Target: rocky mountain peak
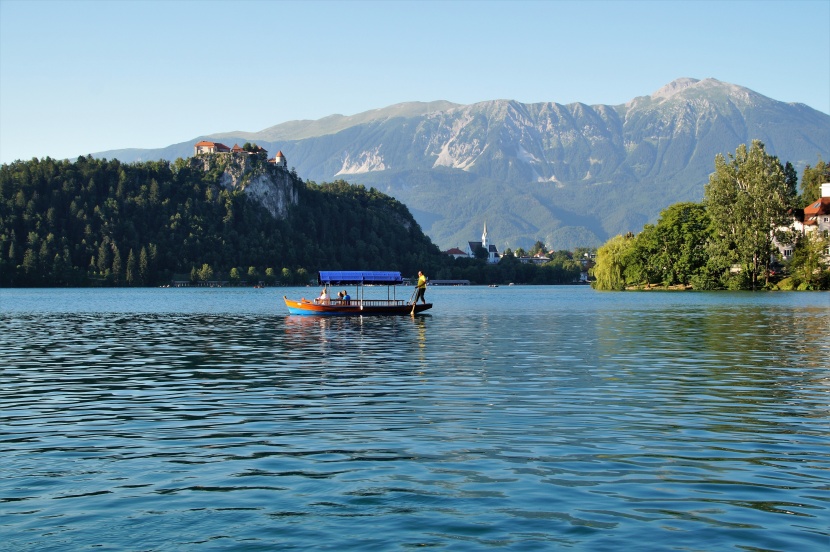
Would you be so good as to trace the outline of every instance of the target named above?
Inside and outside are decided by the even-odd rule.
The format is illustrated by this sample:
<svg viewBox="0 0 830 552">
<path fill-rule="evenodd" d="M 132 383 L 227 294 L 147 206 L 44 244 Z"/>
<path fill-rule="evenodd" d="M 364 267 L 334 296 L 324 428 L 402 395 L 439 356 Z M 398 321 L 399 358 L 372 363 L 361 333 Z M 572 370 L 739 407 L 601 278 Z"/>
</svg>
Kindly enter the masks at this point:
<svg viewBox="0 0 830 552">
<path fill-rule="evenodd" d="M 652 94 L 651 98 L 656 100 L 659 99 L 667 99 L 684 90 L 699 83 L 700 79 L 688 78 L 679 78 L 664 86 Z"/>
</svg>

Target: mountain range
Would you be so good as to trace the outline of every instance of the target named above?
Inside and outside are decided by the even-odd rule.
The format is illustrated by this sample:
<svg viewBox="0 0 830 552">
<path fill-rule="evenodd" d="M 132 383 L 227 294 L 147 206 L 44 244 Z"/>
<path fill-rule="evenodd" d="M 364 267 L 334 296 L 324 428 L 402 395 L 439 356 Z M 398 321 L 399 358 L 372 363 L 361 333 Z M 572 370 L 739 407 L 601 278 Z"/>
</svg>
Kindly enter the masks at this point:
<svg viewBox="0 0 830 552">
<path fill-rule="evenodd" d="M 531 103 L 497 99 L 463 106 L 445 101 L 403 103 L 350 116 L 334 115 L 317 120 L 290 121 L 255 132 L 221 132 L 159 149 L 110 150 L 92 155 L 128 162 L 189 157 L 197 140 L 219 141 L 229 146 L 253 141 L 273 154 L 280 150 L 301 178 L 320 182 L 340 179 L 373 187 L 403 202 L 432 241 L 444 250 L 478 240 L 486 222 L 489 239 L 501 249 L 527 247 L 539 240 L 554 250 L 599 245 L 616 234 L 640 230 L 645 223 L 654 222 L 662 210 L 676 202 L 701 200 L 717 154 L 732 154 L 738 146 L 759 138 L 782 163 L 791 162 L 798 171 L 830 156 L 830 116 L 802 104 L 779 102 L 740 86 L 711 79 L 679 78 L 648 96 L 639 96 L 622 105 Z"/>
</svg>

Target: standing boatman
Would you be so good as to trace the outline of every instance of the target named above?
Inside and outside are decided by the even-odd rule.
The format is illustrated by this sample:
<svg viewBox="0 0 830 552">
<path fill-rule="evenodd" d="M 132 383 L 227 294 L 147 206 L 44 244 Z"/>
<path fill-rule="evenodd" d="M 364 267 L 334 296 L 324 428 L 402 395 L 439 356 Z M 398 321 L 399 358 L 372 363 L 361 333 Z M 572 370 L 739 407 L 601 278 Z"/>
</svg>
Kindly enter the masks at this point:
<svg viewBox="0 0 830 552">
<path fill-rule="evenodd" d="M 426 289 L 427 283 L 427 279 L 425 275 L 420 271 L 418 273 L 418 281 L 416 285 L 417 294 L 413 303 L 413 307 L 416 304 L 419 298 L 421 299 L 422 303 L 426 304 L 425 297 L 424 297 Z"/>
</svg>

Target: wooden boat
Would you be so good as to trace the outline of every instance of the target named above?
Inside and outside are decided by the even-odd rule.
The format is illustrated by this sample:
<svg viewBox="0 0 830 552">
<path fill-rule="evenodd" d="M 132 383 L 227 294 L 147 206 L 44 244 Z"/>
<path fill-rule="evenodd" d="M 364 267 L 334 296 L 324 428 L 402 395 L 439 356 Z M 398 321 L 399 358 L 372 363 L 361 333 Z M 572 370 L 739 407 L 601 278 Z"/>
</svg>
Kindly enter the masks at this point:
<svg viewBox="0 0 830 552">
<path fill-rule="evenodd" d="M 322 302 L 303 298 L 297 301 L 283 297 L 290 314 L 297 315 L 314 315 L 333 316 L 356 315 L 407 315 L 420 313 L 431 308 L 431 303 L 413 305 L 411 296 L 409 301 L 395 298 L 396 287 L 404 283 L 400 272 L 380 271 L 319 271 L 317 282 L 327 290 L 335 290 L 341 286 L 356 286 L 355 297 L 347 300 L 332 298 Z M 366 286 L 387 286 L 386 299 L 365 299 L 365 290 Z"/>
</svg>

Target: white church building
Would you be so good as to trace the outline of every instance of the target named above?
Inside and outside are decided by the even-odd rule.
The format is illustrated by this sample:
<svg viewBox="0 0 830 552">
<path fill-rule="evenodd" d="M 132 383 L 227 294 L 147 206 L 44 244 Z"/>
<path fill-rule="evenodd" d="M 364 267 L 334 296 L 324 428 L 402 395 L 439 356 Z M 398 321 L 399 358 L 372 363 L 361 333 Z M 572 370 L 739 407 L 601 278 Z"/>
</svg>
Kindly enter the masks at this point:
<svg viewBox="0 0 830 552">
<path fill-rule="evenodd" d="M 475 252 L 480 247 L 484 248 L 488 252 L 487 261 L 489 264 L 498 263 L 500 259 L 500 255 L 496 246 L 488 241 L 488 233 L 485 221 L 482 237 L 480 242 L 470 241 L 467 245 L 466 253 L 468 257 L 475 258 Z"/>
</svg>

